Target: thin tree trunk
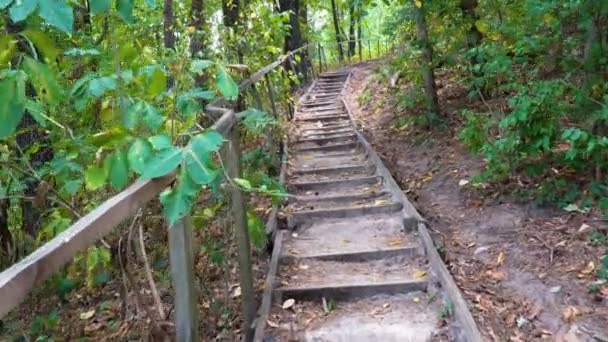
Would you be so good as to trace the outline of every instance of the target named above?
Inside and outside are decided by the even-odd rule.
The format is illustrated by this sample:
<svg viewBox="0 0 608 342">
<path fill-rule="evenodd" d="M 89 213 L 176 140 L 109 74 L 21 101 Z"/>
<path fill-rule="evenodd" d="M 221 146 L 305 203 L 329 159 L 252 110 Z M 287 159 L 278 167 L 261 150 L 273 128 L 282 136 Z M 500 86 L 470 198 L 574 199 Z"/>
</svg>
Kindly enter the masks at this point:
<svg viewBox="0 0 608 342">
<path fill-rule="evenodd" d="M 355 8 L 355 4 L 354 2 L 349 5 L 349 18 L 350 22 L 349 29 L 349 33 L 348 40 L 349 38 L 348 47 L 348 53 L 350 58 L 354 57 L 356 47 L 355 26 L 356 25 Z"/>
<path fill-rule="evenodd" d="M 362 60 L 362 26 L 361 22 L 362 20 L 361 15 L 361 11 L 359 11 L 357 15 L 357 32 L 358 48 L 358 52 L 360 60 Z"/>
<path fill-rule="evenodd" d="M 331 0 L 332 12 L 333 21 L 336 38 L 337 47 L 340 63 L 343 63 L 344 59 L 344 52 L 342 46 L 342 42 L 340 26 L 338 16 L 338 11 L 336 3 L 336 0 Z"/>
<path fill-rule="evenodd" d="M 243 64 L 243 56 L 239 45 L 236 41 L 237 33 L 237 26 L 238 24 L 240 7 L 239 0 L 222 0 L 222 4 L 223 16 L 224 25 L 229 29 L 229 33 L 231 41 L 236 45 L 232 46 L 236 54 L 238 62 Z"/>
<path fill-rule="evenodd" d="M 478 5 L 478 0 L 460 0 L 460 7 L 468 29 L 466 36 L 466 40 L 467 46 L 470 49 L 478 46 L 483 38 L 483 34 L 479 31 L 475 23 L 479 18 L 476 12 L 476 9 Z"/>
<path fill-rule="evenodd" d="M 436 88 L 432 55 L 432 49 L 429 41 L 427 27 L 425 17 L 425 10 L 420 1 L 421 6 L 419 7 L 415 5 L 417 36 L 418 43 L 421 47 L 422 57 L 422 65 L 421 70 L 423 78 L 425 93 L 427 101 L 427 110 L 431 113 L 439 115 L 440 113 L 439 105 Z"/>
<path fill-rule="evenodd" d="M 164 44 L 165 48 L 170 49 L 175 49 L 175 42 L 174 21 L 173 4 L 173 0 L 164 0 L 164 9 L 163 13 L 164 21 Z"/>
<path fill-rule="evenodd" d="M 204 8 L 204 4 L 203 0 L 192 0 L 191 7 L 191 25 L 194 29 L 196 31 L 192 33 L 191 38 L 190 45 L 191 53 L 192 57 L 196 57 L 203 49 L 204 45 L 203 40 L 204 34 L 199 33 L 204 31 L 205 27 Z"/>
</svg>

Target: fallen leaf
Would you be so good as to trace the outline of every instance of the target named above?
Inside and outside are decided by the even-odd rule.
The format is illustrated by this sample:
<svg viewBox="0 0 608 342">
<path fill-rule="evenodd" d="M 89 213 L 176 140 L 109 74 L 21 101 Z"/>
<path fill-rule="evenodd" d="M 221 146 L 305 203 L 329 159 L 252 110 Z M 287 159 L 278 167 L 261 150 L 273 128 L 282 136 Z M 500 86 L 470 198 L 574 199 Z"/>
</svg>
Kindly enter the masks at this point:
<svg viewBox="0 0 608 342">
<path fill-rule="evenodd" d="M 234 290 L 232 294 L 232 298 L 237 298 L 241 296 L 242 292 L 241 287 L 239 286 L 237 286 Z"/>
<path fill-rule="evenodd" d="M 503 265 L 505 260 L 505 256 L 504 252 L 500 252 L 498 257 L 497 260 L 497 264 L 498 266 Z"/>
<path fill-rule="evenodd" d="M 416 270 L 413 275 L 414 278 L 419 279 L 425 277 L 427 274 L 427 272 L 423 270 Z"/>
<path fill-rule="evenodd" d="M 91 319 L 95 314 L 95 309 L 94 309 L 87 311 L 80 314 L 80 319 L 85 320 Z"/>
<path fill-rule="evenodd" d="M 419 297 L 414 297 L 413 300 L 413 302 L 417 304 L 421 302 L 419 301 L 421 301 Z"/>
<path fill-rule="evenodd" d="M 394 239 L 390 241 L 389 241 L 387 245 L 390 247 L 392 247 L 401 246 L 403 243 L 402 239 Z"/>
<path fill-rule="evenodd" d="M 585 223 L 583 223 L 580 227 L 578 231 L 578 233 L 582 233 L 590 229 L 591 227 L 591 226 Z"/>
<path fill-rule="evenodd" d="M 584 275 L 588 275 L 592 273 L 595 269 L 596 267 L 594 262 L 592 261 L 590 261 L 586 266 L 580 273 Z"/>
<path fill-rule="evenodd" d="M 269 320 L 267 320 L 268 327 L 269 326 L 273 328 L 278 328 L 279 326 L 279 324 L 273 321 Z"/>
<path fill-rule="evenodd" d="M 505 279 L 506 276 L 504 272 L 502 271 L 489 270 L 484 274 L 490 278 L 497 281 L 501 281 Z"/>
<path fill-rule="evenodd" d="M 566 322 L 572 322 L 580 313 L 578 309 L 573 306 L 569 306 L 562 310 L 562 319 Z"/>
<path fill-rule="evenodd" d="M 284 309 L 286 310 L 293 307 L 295 303 L 295 299 L 287 299 L 282 305 L 282 309 Z"/>
<path fill-rule="evenodd" d="M 309 269 L 309 265 L 301 264 L 297 267 L 302 270 L 306 270 Z"/>
<path fill-rule="evenodd" d="M 461 185 L 461 187 L 466 185 L 469 184 L 469 180 L 463 179 L 461 179 L 458 184 L 460 187 Z"/>
<path fill-rule="evenodd" d="M 553 286 L 555 287 L 551 287 L 549 290 L 550 293 L 559 293 L 561 291 L 562 287 L 560 286 Z"/>
</svg>

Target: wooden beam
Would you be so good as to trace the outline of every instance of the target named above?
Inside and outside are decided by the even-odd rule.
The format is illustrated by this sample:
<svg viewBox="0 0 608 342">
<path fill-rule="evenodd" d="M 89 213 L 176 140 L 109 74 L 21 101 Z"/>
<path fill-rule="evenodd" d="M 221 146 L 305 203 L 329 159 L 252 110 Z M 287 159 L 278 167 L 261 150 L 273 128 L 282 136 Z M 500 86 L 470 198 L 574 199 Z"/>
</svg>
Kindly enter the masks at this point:
<svg viewBox="0 0 608 342">
<path fill-rule="evenodd" d="M 197 310 L 198 298 L 194 284 L 194 273 L 192 224 L 190 216 L 186 216 L 169 228 L 170 259 L 171 273 L 173 285 L 175 292 L 175 307 L 176 341 L 193 342 L 199 340 L 198 331 L 198 308 Z"/>
<path fill-rule="evenodd" d="M 112 197 L 64 231 L 22 260 L 1 273 L 0 274 L 0 319 L 23 301 L 36 285 L 39 285 L 73 259 L 77 253 L 84 250 L 111 231 L 116 226 L 134 214 L 140 208 L 164 189 L 175 179 L 175 175 L 171 175 L 162 178 L 137 182 L 122 192 Z"/>
</svg>

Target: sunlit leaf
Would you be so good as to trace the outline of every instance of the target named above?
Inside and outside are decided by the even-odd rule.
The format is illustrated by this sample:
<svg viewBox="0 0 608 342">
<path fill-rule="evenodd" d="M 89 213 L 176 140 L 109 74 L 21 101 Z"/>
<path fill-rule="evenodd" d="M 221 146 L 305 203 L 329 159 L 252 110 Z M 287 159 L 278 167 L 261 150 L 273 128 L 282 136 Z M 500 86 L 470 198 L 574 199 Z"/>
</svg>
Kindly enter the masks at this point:
<svg viewBox="0 0 608 342">
<path fill-rule="evenodd" d="M 106 162 L 106 166 L 110 183 L 116 190 L 121 190 L 127 185 L 128 181 L 129 167 L 127 157 L 125 152 L 118 150 L 107 157 Z"/>
<path fill-rule="evenodd" d="M 135 0 L 116 0 L 116 8 L 125 21 L 130 22 L 132 21 L 133 15 L 134 4 Z"/>
<path fill-rule="evenodd" d="M 15 130 L 23 117 L 25 106 L 25 83 L 23 75 L 20 76 L 17 75 L 0 80 L 0 140 L 12 134 Z"/>
<path fill-rule="evenodd" d="M 4 9 L 5 8 L 12 3 L 13 0 L 0 0 L 0 10 Z"/>
<path fill-rule="evenodd" d="M 172 147 L 173 146 L 171 138 L 166 134 L 158 134 L 160 135 L 153 136 L 149 138 L 148 139 L 148 140 L 151 144 L 154 150 L 160 151 L 161 150 Z"/>
<path fill-rule="evenodd" d="M 149 179 L 161 177 L 166 175 L 173 171 L 181 163 L 183 156 L 183 151 L 181 148 L 171 147 L 162 149 L 162 150 L 148 160 L 146 164 L 145 169 L 142 175 L 142 179 Z"/>
<path fill-rule="evenodd" d="M 111 0 L 89 0 L 89 4 L 91 12 L 94 15 L 107 11 L 111 6 Z"/>
<path fill-rule="evenodd" d="M 74 19 L 73 10 L 66 0 L 42 0 L 38 2 L 40 8 L 39 15 L 43 18 L 51 25 L 66 33 L 71 33 L 73 29 Z"/>
<path fill-rule="evenodd" d="M 39 62 L 31 58 L 27 57 L 24 61 L 24 69 L 27 74 L 39 97 L 45 99 L 47 103 L 54 105 L 59 103 L 63 97 L 63 91 L 57 80 L 54 72 L 50 69 L 48 65 Z"/>
<path fill-rule="evenodd" d="M 85 180 L 87 189 L 94 191 L 102 187 L 105 183 L 107 179 L 108 175 L 107 171 L 108 171 L 105 167 L 91 166 L 86 170 L 85 175 Z"/>
<path fill-rule="evenodd" d="M 9 13 L 10 17 L 13 22 L 19 22 L 24 20 L 31 14 L 36 10 L 38 4 L 38 0 L 21 0 L 19 1 L 15 1 L 11 7 L 10 6 Z"/>
<path fill-rule="evenodd" d="M 139 174 L 143 174 L 147 163 L 151 156 L 153 151 L 152 146 L 149 141 L 142 138 L 137 138 L 130 147 L 128 151 L 127 156 L 131 170 L 132 170 Z"/>
<path fill-rule="evenodd" d="M 45 60 L 49 63 L 55 63 L 59 54 L 60 54 L 60 50 L 56 47 L 54 41 L 47 35 L 41 31 L 31 29 L 27 29 L 20 33 L 32 42 L 38 51 L 40 51 Z"/>
<path fill-rule="evenodd" d="M 191 179 L 186 169 L 181 169 L 178 175 L 177 181 L 174 187 L 162 193 L 160 197 L 160 200 L 163 205 L 163 213 L 170 226 L 174 224 L 183 217 L 190 211 L 198 193 L 200 191 L 200 187 Z"/>
<path fill-rule="evenodd" d="M 193 60 L 190 67 L 190 71 L 194 73 L 200 74 L 204 72 L 203 71 L 212 66 L 216 63 L 210 60 L 202 60 L 196 59 L 194 60 Z"/>
<path fill-rule="evenodd" d="M 228 73 L 226 72 L 225 68 L 221 67 L 218 70 L 216 77 L 216 85 L 221 94 L 227 99 L 231 100 L 235 100 L 239 94 L 239 90 L 238 86 Z"/>
</svg>

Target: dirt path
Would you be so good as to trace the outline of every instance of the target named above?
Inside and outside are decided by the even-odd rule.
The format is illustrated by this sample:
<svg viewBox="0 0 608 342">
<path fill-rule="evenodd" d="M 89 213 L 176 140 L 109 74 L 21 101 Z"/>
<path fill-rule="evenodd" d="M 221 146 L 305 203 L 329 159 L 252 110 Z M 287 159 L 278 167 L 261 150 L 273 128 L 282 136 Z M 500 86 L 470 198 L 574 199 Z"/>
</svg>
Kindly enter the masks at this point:
<svg viewBox="0 0 608 342">
<path fill-rule="evenodd" d="M 577 214 L 538 209 L 530 205 L 519 205 L 487 190 L 485 196 L 468 184 L 471 177 L 479 172 L 483 164 L 464 150 L 456 136 L 456 127 L 452 126 L 440 132 L 431 133 L 399 128 L 394 108 L 388 104 L 390 96 L 400 90 L 388 89 L 388 80 L 379 83 L 373 73 L 374 64 L 363 64 L 356 68 L 351 80 L 348 98 L 360 129 L 375 148 L 399 184 L 436 233 L 435 240 L 444 244 L 444 258 L 466 298 L 485 337 L 494 341 L 527 341 L 538 340 L 571 341 L 608 341 L 608 300 L 601 294 L 590 294 L 587 287 L 595 278 L 594 267 L 605 249 L 590 244 L 590 232 L 602 223 Z M 440 97 L 451 99 L 464 98 L 465 94 L 447 83 L 440 85 Z M 449 100 L 442 104 L 446 112 L 455 111 Z"/>
</svg>

